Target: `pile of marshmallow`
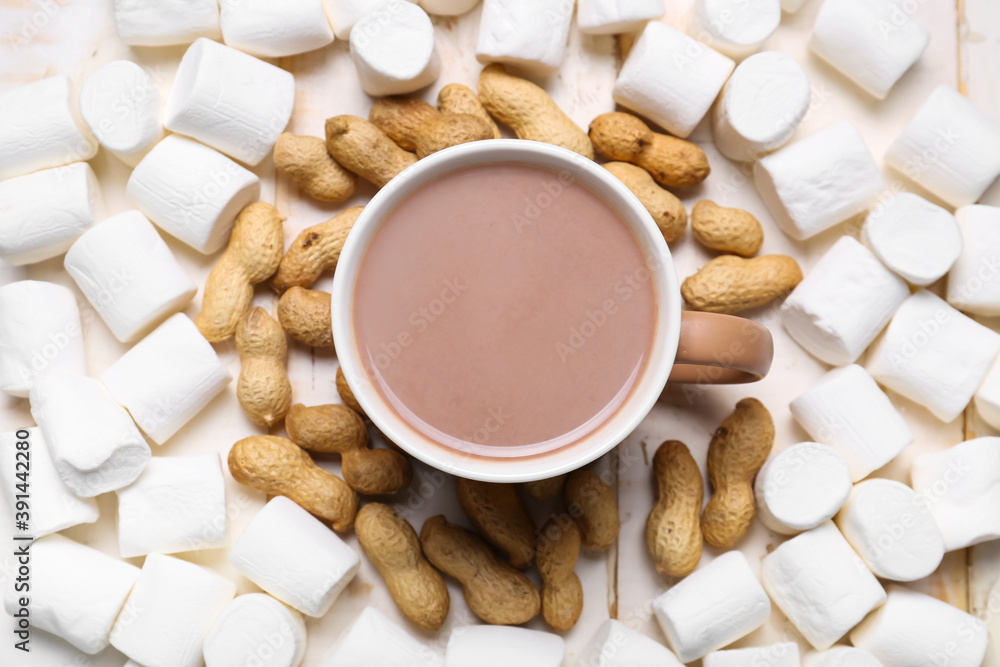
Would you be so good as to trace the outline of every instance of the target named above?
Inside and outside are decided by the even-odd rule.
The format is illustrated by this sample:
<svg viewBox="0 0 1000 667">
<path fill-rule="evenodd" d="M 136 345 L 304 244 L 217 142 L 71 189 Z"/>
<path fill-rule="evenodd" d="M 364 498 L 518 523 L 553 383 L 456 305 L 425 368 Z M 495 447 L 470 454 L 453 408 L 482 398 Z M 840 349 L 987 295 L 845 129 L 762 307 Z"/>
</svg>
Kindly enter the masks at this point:
<svg viewBox="0 0 1000 667">
<path fill-rule="evenodd" d="M 165 101 L 148 71 L 129 61 L 108 62 L 83 81 L 77 97 L 65 76 L 50 77 L 0 94 L 0 259 L 18 267 L 59 257 L 80 291 L 117 339 L 133 346 L 98 378 L 87 377 L 80 310 L 71 289 L 28 279 L 0 287 L 0 390 L 29 400 L 36 428 L 0 435 L 0 485 L 9 498 L 17 494 L 14 450 L 31 443 L 32 623 L 92 655 L 112 644 L 140 666 L 299 665 L 306 646 L 304 618 L 323 616 L 359 570 L 359 555 L 321 522 L 284 496 L 274 498 L 250 522 L 228 554 L 234 567 L 268 594 L 236 595 L 229 579 L 169 554 L 225 547 L 227 515 L 223 475 L 218 455 L 153 457 L 147 441 L 164 445 L 227 386 L 232 375 L 189 318 L 181 313 L 197 291 L 159 232 L 208 255 L 225 245 L 237 213 L 260 195 L 254 168 L 266 158 L 291 117 L 295 92 L 293 76 L 265 60 L 310 51 L 346 38 L 363 88 L 369 95 L 406 94 L 433 83 L 440 69 L 431 14 L 463 15 L 479 0 L 185 0 L 114 0 L 118 37 L 137 47 L 189 44 Z M 802 0 L 697 0 L 688 35 L 654 20 L 664 11 L 662 0 L 577 0 L 576 28 L 587 34 L 637 33 L 614 88 L 614 101 L 684 138 L 711 112 L 716 145 L 729 159 L 753 163 L 757 190 L 784 233 L 805 240 L 868 210 L 860 241 L 842 236 L 781 307 L 784 327 L 809 354 L 838 368 L 791 404 L 792 414 L 815 440 L 774 453 L 755 480 L 758 514 L 769 529 L 791 537 L 762 560 L 760 580 L 739 551 L 718 556 L 654 601 L 653 610 L 673 651 L 612 619 L 601 627 L 580 659 L 586 665 L 677 665 L 703 658 L 705 667 L 798 666 L 797 644 L 719 651 L 766 622 L 773 602 L 816 650 L 808 665 L 979 665 L 988 646 L 986 625 L 960 610 L 892 582 L 916 581 L 936 570 L 945 552 L 1000 538 L 1000 438 L 979 438 L 914 461 L 911 486 L 870 476 L 915 439 L 879 383 L 951 422 L 973 401 L 984 420 L 1000 429 L 1000 335 L 969 317 L 1000 315 L 1000 209 L 974 204 L 1000 173 L 1000 124 L 947 86 L 934 91 L 886 153 L 886 163 L 957 211 L 887 185 L 860 132 L 846 119 L 784 148 L 810 108 L 810 85 L 802 68 L 786 54 L 756 51 Z M 369 607 L 340 639 L 324 665 L 561 665 L 566 651 L 560 636 L 525 629 L 481 626 L 454 629 L 444 657 Z M 882 99 L 926 49 L 929 32 L 888 0 L 825 0 L 813 29 L 810 48 L 868 94 Z M 476 54 L 479 61 L 509 63 L 534 74 L 554 73 L 562 63 L 574 12 L 573 0 L 484 0 Z M 96 495 L 116 492 L 121 557 L 146 557 L 141 569 L 56 533 L 97 519 Z M 98 184 L 88 163 L 100 146 L 132 168 L 126 191 L 136 209 L 105 218 Z M 948 275 L 945 300 L 923 288 Z M 10 614 L 23 605 L 10 586 L 3 601 Z M 854 647 L 832 646 L 848 634 Z"/>
</svg>

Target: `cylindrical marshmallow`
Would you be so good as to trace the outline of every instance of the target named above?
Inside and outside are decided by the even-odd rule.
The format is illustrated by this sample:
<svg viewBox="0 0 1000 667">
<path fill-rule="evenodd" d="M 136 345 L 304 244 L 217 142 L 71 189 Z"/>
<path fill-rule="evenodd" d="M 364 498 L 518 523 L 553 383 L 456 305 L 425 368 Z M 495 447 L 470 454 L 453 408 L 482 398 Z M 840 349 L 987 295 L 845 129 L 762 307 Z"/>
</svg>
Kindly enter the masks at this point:
<svg viewBox="0 0 1000 667">
<path fill-rule="evenodd" d="M 954 307 L 965 312 L 990 316 L 1000 315 L 1000 207 L 973 205 L 959 208 L 955 215 L 963 240 L 962 251 L 948 274 L 947 301 Z"/>
<path fill-rule="evenodd" d="M 664 0 L 577 0 L 577 27 L 583 34 L 619 34 L 638 30 L 648 21 L 664 15 Z"/>
<path fill-rule="evenodd" d="M 324 8 L 330 24 L 337 39 L 349 39 L 353 27 L 361 18 L 369 13 L 386 0 L 324 0 Z"/>
<path fill-rule="evenodd" d="M 800 240 L 809 238 L 863 211 L 874 202 L 883 188 L 883 177 L 862 136 L 850 121 L 841 120 L 760 160 L 754 167 L 754 177 L 757 190 L 781 229 L 792 238 Z"/>
<path fill-rule="evenodd" d="M 76 116 L 75 101 L 70 101 L 70 81 L 65 75 L 56 75 L 14 88 L 0 95 L 0 179 L 6 179 L 40 170 L 88 160 L 96 154 L 98 145 L 85 126 Z"/>
<path fill-rule="evenodd" d="M 123 558 L 143 556 L 155 552 L 167 554 L 188 551 L 214 549 L 226 546 L 226 513 L 225 484 L 218 453 L 212 452 L 198 455 L 153 457 L 140 475 L 132 484 L 116 491 L 118 499 L 118 531 L 120 552 Z"/>
<path fill-rule="evenodd" d="M 134 167 L 143 156 L 163 137 L 164 131 L 160 118 L 161 100 L 152 77 L 142 68 L 133 62 L 125 60 L 116 60 L 103 65 L 86 79 L 81 87 L 79 104 L 81 115 L 100 144 L 126 164 Z"/>
<path fill-rule="evenodd" d="M 129 343 L 142 336 L 165 317 L 183 308 L 195 295 L 197 288 L 177 262 L 169 248 L 146 217 L 137 211 L 126 211 L 105 220 L 82 235 L 67 252 L 63 265 L 118 340 Z"/>
<path fill-rule="evenodd" d="M 351 31 L 350 52 L 363 90 L 371 96 L 396 95 L 415 91 L 428 85 L 437 79 L 441 68 L 440 60 L 435 45 L 435 29 L 427 13 L 415 4 L 401 0 L 390 0 L 359 19 Z"/>
<path fill-rule="evenodd" d="M 114 0 L 114 18 L 118 37 L 127 44 L 137 46 L 161 46 L 190 43 L 201 37 L 216 39 L 221 38 L 219 5 L 217 0 L 157 0 L 153 2 L 146 0 Z"/>
<path fill-rule="evenodd" d="M 842 236 L 827 252 L 786 299 L 781 309 L 782 324 L 796 342 L 812 355 L 829 364 L 840 365 L 853 363 L 876 337 L 910 293 L 905 281 L 885 267 L 873 253 L 852 237 Z"/>
<path fill-rule="evenodd" d="M 153 222 L 163 230 L 202 253 L 211 254 L 225 245 L 236 217 L 240 210 L 257 199 L 261 186 L 257 176 L 215 150 L 185 137 L 171 135 L 159 142 L 134 169 L 128 181 L 126 191 L 131 200 Z"/>
<path fill-rule="evenodd" d="M 886 395 L 862 366 L 850 365 L 832 371 L 810 389 L 792 401 L 789 406 L 794 418 L 815 440 L 835 448 L 847 460 L 853 481 L 857 482 L 890 461 L 914 440 L 912 431 Z"/>
<path fill-rule="evenodd" d="M 65 252 L 79 235 L 96 223 L 103 207 L 99 185 L 91 167 L 85 161 L 41 171 L 0 182 L 0 233 L 0 257 L 9 264 L 17 266 L 34 263 L 57 256 Z"/>
<path fill-rule="evenodd" d="M 867 216 L 862 233 L 863 241 L 883 263 L 913 285 L 924 286 L 931 284 L 946 274 L 962 252 L 962 235 L 954 216 L 948 211 L 931 203 L 918 195 L 903 192 L 895 195 L 874 207 Z"/>
<path fill-rule="evenodd" d="M 879 383 L 924 406 L 943 422 L 951 422 L 960 416 L 987 374 L 1000 349 L 1000 335 L 967 317 L 927 290 L 920 290 L 911 296 L 900 306 L 883 335 L 870 350 L 866 368 Z"/>
<path fill-rule="evenodd" d="M 125 409 L 116 403 L 98 380 L 83 376 L 50 374 L 39 377 L 29 394 L 31 413 L 44 436 L 57 471 L 65 484 L 78 496 L 91 497 L 126 486 L 137 478 L 150 459 L 150 449 Z"/>
<path fill-rule="evenodd" d="M 725 650 L 711 653 L 706 656 L 703 661 L 703 667 L 800 667 L 800 663 L 798 645 L 793 642 L 785 642 L 767 646 Z"/>
<path fill-rule="evenodd" d="M 696 38 L 729 57 L 739 60 L 756 52 L 778 27 L 781 17 L 781 9 L 780 0 L 696 0 L 693 11 L 694 19 L 690 30 Z"/>
<path fill-rule="evenodd" d="M 777 533 L 790 535 L 814 528 L 833 518 L 851 493 L 852 481 L 848 465 L 843 456 L 830 447 L 814 442 L 805 442 L 792 445 L 772 455 L 758 473 L 754 486 L 758 515 L 765 526 Z"/>
<path fill-rule="evenodd" d="M 871 653 L 854 647 L 844 646 L 836 646 L 828 650 L 807 655 L 803 662 L 803 667 L 884 667 Z"/>
<path fill-rule="evenodd" d="M 138 425 L 156 444 L 163 444 L 207 405 L 231 380 L 231 376 L 212 347 L 204 338 L 190 319 L 181 312 L 171 317 L 122 356 L 103 373 L 101 379 L 115 400 L 127 408 Z"/>
<path fill-rule="evenodd" d="M 805 4 L 806 0 L 781 0 L 781 7 L 783 12 L 792 13 L 796 12 Z"/>
<path fill-rule="evenodd" d="M 86 372 L 84 347 L 80 315 L 75 297 L 69 289 L 47 282 L 26 280 L 12 283 L 0 287 L 0 389 L 14 396 L 27 397 L 38 377 L 52 373 L 83 376 Z"/>
<path fill-rule="evenodd" d="M 762 625 L 770 615 L 771 607 L 769 598 L 753 573 L 744 554 L 738 551 L 731 551 L 718 556 L 658 597 L 652 604 L 656 619 L 681 663 L 692 662 L 743 637 Z"/>
<path fill-rule="evenodd" d="M 322 0 L 285 0 L 279 4 L 268 0 L 220 0 L 221 26 L 224 41 L 228 45 L 259 57 L 281 57 L 307 52 L 333 43 L 334 35 L 325 14 Z"/>
<path fill-rule="evenodd" d="M 954 207 L 966 206 L 975 203 L 1000 174 L 1000 123 L 950 86 L 940 86 L 933 91 L 908 125 L 890 146 L 886 154 L 886 163 Z"/>
<path fill-rule="evenodd" d="M 206 667 L 297 667 L 302 661 L 306 647 L 307 636 L 305 624 L 300 614 L 268 595 L 255 593 L 235 597 L 217 617 L 205 638 L 202 649 Z M 374 636 L 375 643 L 380 646 L 383 638 Z"/>
<path fill-rule="evenodd" d="M 825 0 L 815 22 L 809 46 L 812 51 L 876 98 L 884 99 L 894 84 L 922 55 L 930 40 L 930 31 L 889 0 Z"/>
<path fill-rule="evenodd" d="M 885 602 L 886 592 L 833 523 L 829 522 L 782 543 L 762 560 L 761 580 L 771 599 L 817 651 L 827 649 L 856 625 L 873 609 Z"/>
<path fill-rule="evenodd" d="M 987 375 L 974 396 L 974 404 L 978 413 L 984 421 L 1000 431 L 1000 356 L 994 362 Z"/>
<path fill-rule="evenodd" d="M 321 662 L 322 667 L 368 667 L 375 665 L 382 667 L 444 667 L 444 658 L 440 653 L 425 643 L 416 639 L 401 627 L 387 618 L 374 607 L 365 607 L 352 624 L 340 637 Z"/>
<path fill-rule="evenodd" d="M 621 68 L 613 90 L 615 102 L 650 119 L 674 135 L 683 138 L 690 134 L 706 114 L 735 67 L 735 62 L 720 53 L 663 23 L 654 21 L 646 25 Z"/>
<path fill-rule="evenodd" d="M 852 644 L 871 653 L 886 667 L 936 667 L 944 664 L 950 667 L 980 667 L 986 651 L 988 636 L 986 624 L 973 616 L 933 597 L 913 591 L 899 585 L 890 585 L 887 601 L 852 631 L 850 636 Z"/>
<path fill-rule="evenodd" d="M 671 651 L 661 644 L 615 619 L 607 619 L 600 625 L 590 641 L 578 658 L 578 664 L 587 667 L 633 667 L 637 665 L 652 667 L 683 667 Z"/>
<path fill-rule="evenodd" d="M 751 162 L 783 145 L 793 135 L 809 109 L 811 96 L 810 84 L 803 69 L 792 56 L 768 50 L 751 56 L 738 65 L 724 87 L 720 98 L 713 108 L 713 132 L 715 146 L 725 156 L 737 161 Z"/>
<path fill-rule="evenodd" d="M 16 496 L 23 493 L 24 488 L 18 489 L 18 485 L 24 483 L 26 479 L 17 476 L 26 474 L 30 496 L 30 510 L 26 534 L 38 538 L 79 524 L 96 522 L 99 515 L 98 507 L 94 498 L 81 498 L 72 493 L 64 483 L 57 472 L 40 429 L 33 427 L 14 432 L 0 433 L 0 485 L 13 513 L 18 500 Z"/>
<path fill-rule="evenodd" d="M 291 500 L 283 496 L 275 496 L 248 524 L 230 551 L 230 561 L 237 570 L 271 595 L 307 615 L 319 618 L 328 611 L 337 597 L 358 572 L 360 561 L 357 552 L 345 543 L 325 525 Z M 281 535 L 282 539 L 276 540 L 274 535 Z"/>
<path fill-rule="evenodd" d="M 845 537 L 873 573 L 882 578 L 898 581 L 913 581 L 929 575 L 939 566 L 944 554 L 943 538 L 925 499 L 908 486 L 889 479 L 873 479 L 860 482 L 853 490 L 847 502 L 837 516 L 836 523 Z"/>
<path fill-rule="evenodd" d="M 466 667 L 473 664 L 479 667 L 508 667 L 512 665 L 531 665 L 535 667 L 561 667 L 565 654 L 565 642 L 560 636 L 547 632 L 507 626 L 475 625 L 454 628 L 449 638 L 445 656 L 445 667 Z"/>
<path fill-rule="evenodd" d="M 167 129 L 193 138 L 251 166 L 256 165 L 271 153 L 275 143 L 290 119 L 294 102 L 294 77 L 288 72 L 245 53 L 203 37 L 192 44 L 184 54 L 166 104 L 164 123 Z"/>
<path fill-rule="evenodd" d="M 112 630 L 111 644 L 128 657 L 142 665 L 165 667 L 200 667 L 203 663 L 202 644 L 215 619 L 235 596 L 235 586 L 231 581 L 204 567 L 163 554 L 151 553 L 147 557 L 122 612 Z"/>
<path fill-rule="evenodd" d="M 538 74 L 549 74 L 554 72 L 563 64 L 575 3 L 565 0 L 484 0 L 476 50 L 476 59 L 483 64 L 495 62 L 507 63 L 527 69 Z"/>
<path fill-rule="evenodd" d="M 139 574 L 137 567 L 54 533 L 31 543 L 27 562 L 21 562 L 16 554 L 10 561 L 15 566 L 26 565 L 29 571 L 30 590 L 17 592 L 13 583 L 3 587 L 4 606 L 9 614 L 28 605 L 31 625 L 60 637 L 84 653 L 97 654 L 108 646 L 113 626 Z M 27 605 L 21 603 L 21 597 L 28 599 Z"/>
<path fill-rule="evenodd" d="M 945 551 L 951 551 L 1000 538 L 1000 437 L 984 437 L 967 441 L 944 450 L 918 457 L 912 463 L 911 478 L 913 489 L 924 498 L 943 536 Z"/>
</svg>

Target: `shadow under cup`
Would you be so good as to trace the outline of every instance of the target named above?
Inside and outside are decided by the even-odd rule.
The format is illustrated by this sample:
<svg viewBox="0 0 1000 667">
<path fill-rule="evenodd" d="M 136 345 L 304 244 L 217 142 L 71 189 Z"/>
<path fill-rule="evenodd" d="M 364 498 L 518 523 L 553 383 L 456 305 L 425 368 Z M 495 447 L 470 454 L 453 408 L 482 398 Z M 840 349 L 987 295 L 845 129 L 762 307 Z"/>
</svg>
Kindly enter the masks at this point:
<svg viewBox="0 0 1000 667">
<path fill-rule="evenodd" d="M 332 321 L 339 359 L 349 386 L 373 423 L 393 442 L 412 455 L 434 467 L 463 477 L 499 482 L 528 481 L 550 477 L 579 467 L 602 455 L 624 439 L 648 413 L 663 390 L 673 366 L 679 343 L 683 343 L 680 291 L 670 252 L 659 229 L 640 202 L 618 179 L 591 160 L 559 147 L 530 141 L 500 139 L 463 144 L 426 157 L 400 174 L 376 194 L 357 220 L 345 244 L 335 274 L 332 293 Z M 511 164 L 539 168 L 579 185 L 606 204 L 627 227 L 646 262 L 654 307 L 652 339 L 644 364 L 635 371 L 628 393 L 612 412 L 585 423 L 564 436 L 532 444 L 492 446 L 467 440 L 456 445 L 455 438 L 433 437 L 434 432 L 417 420 L 404 418 L 405 405 L 394 406 L 360 345 L 355 319 L 358 280 L 366 253 L 381 225 L 399 205 L 428 184 L 447 175 L 480 167 Z M 685 368 L 678 366 L 678 373 L 695 378 L 699 372 L 706 382 L 745 381 L 756 378 L 741 371 L 721 370 L 713 380 L 701 366 Z M 690 331 L 699 338 L 712 332 L 711 321 L 697 321 Z M 704 347 L 689 336 L 687 346 Z M 749 320 L 728 317 L 741 325 Z M 720 368 L 733 364 L 708 362 Z"/>
</svg>

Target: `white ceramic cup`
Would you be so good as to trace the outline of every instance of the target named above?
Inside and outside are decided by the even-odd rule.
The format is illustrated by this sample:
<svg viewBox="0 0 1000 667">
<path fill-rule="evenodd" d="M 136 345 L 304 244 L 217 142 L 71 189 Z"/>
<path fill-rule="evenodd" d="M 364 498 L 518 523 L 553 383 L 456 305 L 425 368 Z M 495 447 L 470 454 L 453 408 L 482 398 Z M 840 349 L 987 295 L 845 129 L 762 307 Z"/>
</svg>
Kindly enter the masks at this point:
<svg viewBox="0 0 1000 667">
<path fill-rule="evenodd" d="M 673 370 L 673 380 L 707 382 L 750 382 L 766 374 L 772 350 L 770 333 L 763 326 L 742 318 L 704 313 L 682 313 L 679 285 L 668 246 L 650 214 L 622 182 L 596 163 L 564 148 L 532 141 L 503 139 L 461 144 L 426 157 L 396 176 L 373 197 L 353 226 L 339 258 L 332 287 L 332 326 L 338 357 L 350 388 L 372 422 L 393 442 L 413 456 L 438 469 L 463 477 L 494 482 L 520 482 L 547 478 L 579 468 L 610 450 L 631 433 L 655 404 Z M 566 172 L 577 183 L 603 199 L 631 229 L 645 253 L 657 305 L 654 344 L 646 366 L 628 398 L 610 418 L 579 439 L 554 451 L 525 455 L 500 447 L 461 450 L 433 441 L 404 420 L 384 400 L 366 373 L 356 340 L 353 322 L 355 285 L 362 257 L 382 221 L 401 201 L 426 184 L 456 170 L 498 163 L 517 163 L 543 168 L 559 174 Z M 727 345 L 729 355 L 712 354 Z M 734 345 L 745 348 L 733 355 Z"/>
</svg>

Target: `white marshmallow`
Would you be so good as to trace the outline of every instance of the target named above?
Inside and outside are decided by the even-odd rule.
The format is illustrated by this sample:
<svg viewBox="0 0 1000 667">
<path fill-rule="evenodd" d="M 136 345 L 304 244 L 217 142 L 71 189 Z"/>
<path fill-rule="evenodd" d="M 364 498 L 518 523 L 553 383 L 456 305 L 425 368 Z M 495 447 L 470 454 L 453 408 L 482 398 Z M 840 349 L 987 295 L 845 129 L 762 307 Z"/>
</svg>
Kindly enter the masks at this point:
<svg viewBox="0 0 1000 667">
<path fill-rule="evenodd" d="M 479 0 L 420 0 L 418 4 L 429 14 L 447 16 L 457 16 L 462 15 L 472 10 L 479 2 Z"/>
<path fill-rule="evenodd" d="M 662 16 L 665 10 L 663 0 L 577 0 L 577 27 L 583 34 L 618 34 L 638 30 L 649 20 Z"/>
<path fill-rule="evenodd" d="M 833 524 L 829 522 L 784 542 L 762 560 L 761 581 L 773 601 L 816 650 L 826 650 L 858 623 L 873 609 L 885 602 L 886 594 L 881 585 Z"/>
<path fill-rule="evenodd" d="M 242 208 L 256 200 L 260 192 L 260 184 L 257 176 L 220 153 L 188 138 L 172 135 L 159 142 L 134 169 L 128 181 L 126 191 L 129 197 L 148 218 L 163 230 L 202 253 L 211 254 L 225 245 L 236 216 Z"/>
<path fill-rule="evenodd" d="M 780 0 L 696 0 L 693 13 L 694 19 L 690 28 L 694 36 L 723 54 L 738 60 L 755 53 L 775 31 L 780 23 L 781 15 Z"/>
<path fill-rule="evenodd" d="M 890 146 L 886 154 L 886 163 L 953 206 L 958 207 L 975 203 L 1000 174 L 1000 123 L 955 90 L 947 86 L 940 86 L 933 91 L 908 125 Z"/>
<path fill-rule="evenodd" d="M 794 58 L 786 54 L 770 51 L 751 56 L 738 65 L 724 87 L 719 100 L 713 107 L 713 133 L 715 145 L 723 155 L 737 161 L 751 162 L 783 145 L 794 133 L 808 111 L 811 97 L 810 83 L 804 71 Z"/>
<path fill-rule="evenodd" d="M 167 129 L 191 137 L 253 167 L 270 154 L 277 139 L 289 122 L 294 104 L 294 79 L 293 74 L 252 56 L 209 39 L 202 38 L 194 42 L 184 54 L 166 104 L 164 125 Z"/>
<path fill-rule="evenodd" d="M 957 309 L 974 314 L 994 316 L 1000 315 L 1000 236 L 1000 207 L 974 205 L 959 208 L 955 214 L 963 239 L 962 252 L 948 274 L 947 301 Z"/>
<path fill-rule="evenodd" d="M 307 52 L 331 44 L 335 39 L 324 10 L 322 0 L 286 0 L 279 4 L 266 0 L 220 0 L 222 34 L 226 44 L 259 57 L 281 57 Z"/>
<path fill-rule="evenodd" d="M 782 323 L 794 340 L 812 355 L 829 364 L 840 365 L 853 363 L 884 328 L 896 310 L 911 295 L 906 283 L 882 264 L 873 253 L 852 237 L 842 236 L 827 252 L 786 299 L 781 308 Z"/>
<path fill-rule="evenodd" d="M 208 569 L 183 560 L 157 553 L 151 553 L 146 558 L 139 576 L 122 612 L 112 630 L 111 644 L 128 657 L 146 667 L 199 667 L 203 664 L 202 644 L 215 619 L 235 595 L 235 587 L 232 582 Z"/>
<path fill-rule="evenodd" d="M 845 646 L 837 646 L 826 651 L 808 654 L 803 662 L 803 667 L 883 667 L 881 663 L 871 654 L 861 649 Z"/>
<path fill-rule="evenodd" d="M 337 39 L 348 39 L 353 27 L 361 18 L 369 13 L 386 0 L 324 0 L 324 8 L 330 24 Z"/>
<path fill-rule="evenodd" d="M 120 39 L 127 44 L 138 46 L 161 46 L 190 43 L 201 37 L 216 39 L 221 38 L 219 6 L 217 0 L 114 0 L 114 17 L 117 33 Z"/>
<path fill-rule="evenodd" d="M 360 562 L 357 552 L 345 543 L 324 524 L 285 496 L 275 496 L 250 522 L 230 550 L 230 561 L 237 570 L 271 595 L 309 616 L 321 617 L 328 611 L 337 597 L 356 575 Z M 276 540 L 274 535 L 281 535 L 282 539 Z"/>
<path fill-rule="evenodd" d="M 116 404 L 99 380 L 83 376 L 47 374 L 36 381 L 29 394 L 32 415 L 43 434 L 57 471 L 65 484 L 78 496 L 91 497 L 126 486 L 137 478 L 150 459 L 150 449 L 125 409 Z"/>
<path fill-rule="evenodd" d="M 21 598 L 26 597 L 30 602 L 30 625 L 62 638 L 84 653 L 97 654 L 108 646 L 113 625 L 139 575 L 137 567 L 54 533 L 30 544 L 28 562 L 22 564 L 16 556 L 8 561 L 15 567 L 23 564 L 30 566 L 30 590 L 17 591 L 13 581 L 3 587 L 4 606 L 9 614 L 22 607 Z"/>
<path fill-rule="evenodd" d="M 94 498 L 79 498 L 67 488 L 57 473 L 47 446 L 39 429 L 35 427 L 13 432 L 0 433 L 0 483 L 12 512 L 16 506 L 16 495 L 23 494 L 24 488 L 18 489 L 18 484 L 24 484 L 25 480 L 16 476 L 25 473 L 24 465 L 31 466 L 26 479 L 30 493 L 30 512 L 26 534 L 36 538 L 79 524 L 96 522 L 99 515 L 98 507 Z M 28 442 L 27 450 L 17 448 L 17 442 Z M 19 432 L 22 436 L 27 432 L 27 438 L 17 436 Z"/>
<path fill-rule="evenodd" d="M 767 646 L 727 650 L 710 653 L 703 659 L 703 667 L 800 667 L 798 644 L 791 642 L 786 642 Z"/>
<path fill-rule="evenodd" d="M 884 99 L 894 84 L 922 55 L 930 40 L 930 31 L 889 0 L 825 0 L 815 22 L 809 46 L 812 51 L 876 98 Z"/>
<path fill-rule="evenodd" d="M 1000 437 L 983 437 L 964 442 L 939 452 L 924 455 L 915 459 L 911 469 L 911 479 L 914 490 L 924 498 L 941 531 L 946 552 L 1000 538 Z"/>
<path fill-rule="evenodd" d="M 67 252 L 64 262 L 67 271 L 118 340 L 131 343 L 147 332 L 165 317 L 183 308 L 195 295 L 197 288 L 177 262 L 169 248 L 145 216 L 135 210 L 124 212 L 107 219 L 83 234 Z"/>
<path fill-rule="evenodd" d="M 90 75 L 83 83 L 80 93 L 80 113 L 90 129 L 101 145 L 129 166 L 134 166 L 165 135 L 160 117 L 161 100 L 152 77 L 140 66 L 128 60 L 117 60 L 105 64 Z"/>
<path fill-rule="evenodd" d="M 413 92 L 428 85 L 437 79 L 442 66 L 436 50 L 434 26 L 426 12 L 415 4 L 401 0 L 390 0 L 358 20 L 351 33 L 350 52 L 363 90 L 371 96 L 393 95 Z"/>
<path fill-rule="evenodd" d="M 883 188 L 882 175 L 862 136 L 850 121 L 841 120 L 760 160 L 754 167 L 754 178 L 758 192 L 780 228 L 792 238 L 800 240 L 809 238 L 860 213 L 873 203 Z"/>
<path fill-rule="evenodd" d="M 674 654 L 664 646 L 615 619 L 607 619 L 600 625 L 590 641 L 579 656 L 576 663 L 582 667 L 632 667 L 639 665 L 650 667 L 683 667 Z"/>
<path fill-rule="evenodd" d="M 561 637 L 552 633 L 508 626 L 473 625 L 453 629 L 449 638 L 445 656 L 445 667 L 467 667 L 472 664 L 481 667 L 508 667 L 512 665 L 530 665 L 534 667 L 560 667 L 563 663 L 565 652 L 565 642 Z"/>
<path fill-rule="evenodd" d="M 866 618 L 851 634 L 851 642 L 875 656 L 886 667 L 933 667 L 941 665 L 952 667 L 979 667 L 985 655 L 988 640 L 987 627 L 984 622 L 942 601 L 897 585 L 890 585 L 887 603 Z"/>
<path fill-rule="evenodd" d="M 83 339 L 80 315 L 75 298 L 69 289 L 52 283 L 27 280 L 0 286 L 0 389 L 14 396 L 26 397 L 38 378 L 51 373 L 83 376 L 86 372 Z"/>
<path fill-rule="evenodd" d="M 419 641 L 398 625 L 387 618 L 374 607 L 365 607 L 348 630 L 344 632 L 322 661 L 322 667 L 368 667 L 375 665 L 382 667 L 443 667 L 444 659 L 442 655 L 423 642 Z"/>
<path fill-rule="evenodd" d="M 792 401 L 789 407 L 794 418 L 813 438 L 836 449 L 844 456 L 850 468 L 853 481 L 857 482 L 890 461 L 914 440 L 913 432 L 868 372 L 862 366 L 850 365 L 832 371 L 810 389 Z"/>
<path fill-rule="evenodd" d="M 940 564 L 944 554 L 944 542 L 941 532 L 924 499 L 907 485 L 887 479 L 871 479 L 857 484 L 835 521 L 844 536 L 874 574 L 882 578 L 898 581 L 915 581 L 931 574 Z"/>
<path fill-rule="evenodd" d="M 515 65 L 539 74 L 549 74 L 557 71 L 564 59 L 574 8 L 573 0 L 484 0 L 476 50 L 476 59 L 483 64 L 497 62 Z"/>
<path fill-rule="evenodd" d="M 131 484 L 116 491 L 118 499 L 118 531 L 120 552 L 123 558 L 142 556 L 155 551 L 166 554 L 188 551 L 220 548 L 226 546 L 226 514 L 225 483 L 218 454 L 214 452 L 193 456 L 152 457 L 142 474 Z"/>
<path fill-rule="evenodd" d="M 792 13 L 796 12 L 805 4 L 806 0 L 781 0 L 781 7 L 783 12 Z"/>
<path fill-rule="evenodd" d="M 1000 356 L 994 362 L 988 374 L 974 396 L 974 402 L 977 411 L 984 421 L 995 428 L 1000 430 Z"/>
<path fill-rule="evenodd" d="M 745 555 L 737 550 L 722 554 L 703 566 L 658 597 L 652 604 L 656 619 L 681 663 L 692 662 L 741 638 L 762 625 L 770 614 L 771 606 L 767 595 L 750 568 Z"/>
<path fill-rule="evenodd" d="M 613 90 L 615 102 L 650 119 L 671 133 L 682 138 L 687 137 L 706 114 L 736 65 L 732 60 L 661 22 L 649 22 L 636 41 L 621 68 Z"/>
<path fill-rule="evenodd" d="M 190 319 L 181 312 L 171 317 L 127 352 L 106 370 L 101 378 L 111 395 L 124 406 L 147 435 L 158 444 L 163 444 L 207 405 L 233 379 L 213 348 L 204 338 Z"/>
<path fill-rule="evenodd" d="M 219 614 L 205 638 L 202 649 L 206 667 L 244 667 L 251 665 L 258 667 L 297 667 L 302 661 L 306 649 L 307 635 L 305 624 L 299 613 L 266 594 L 253 593 L 236 597 Z"/>
<path fill-rule="evenodd" d="M 758 515 L 765 526 L 777 533 L 790 535 L 814 528 L 834 517 L 851 493 L 852 481 L 849 467 L 843 456 L 830 447 L 814 442 L 805 442 L 792 445 L 772 455 L 758 473 L 754 486 Z"/>
<path fill-rule="evenodd" d="M 6 179 L 40 170 L 88 160 L 96 155 L 98 144 L 81 121 L 77 119 L 70 97 L 70 81 L 65 75 L 56 75 L 14 88 L 0 95 L 0 179 Z"/>
<path fill-rule="evenodd" d="M 864 242 L 883 263 L 913 285 L 924 286 L 931 284 L 946 274 L 962 252 L 962 235 L 954 216 L 946 210 L 929 202 L 918 195 L 903 192 L 894 195 L 874 208 L 867 216 L 862 234 Z"/>
<path fill-rule="evenodd" d="M 927 290 L 920 290 L 907 299 L 897 311 L 883 336 L 870 350 L 866 368 L 877 381 L 907 398 L 925 406 L 941 421 L 950 422 L 959 417 L 982 382 L 1000 349 L 1000 335 L 970 319 Z"/>
<path fill-rule="evenodd" d="M 17 266 L 34 263 L 57 256 L 65 252 L 79 235 L 95 224 L 103 207 L 98 182 L 88 163 L 80 162 L 41 171 L 0 182 L 0 208 L 3 212 L 0 222 L 0 257 L 9 264 Z"/>
</svg>

